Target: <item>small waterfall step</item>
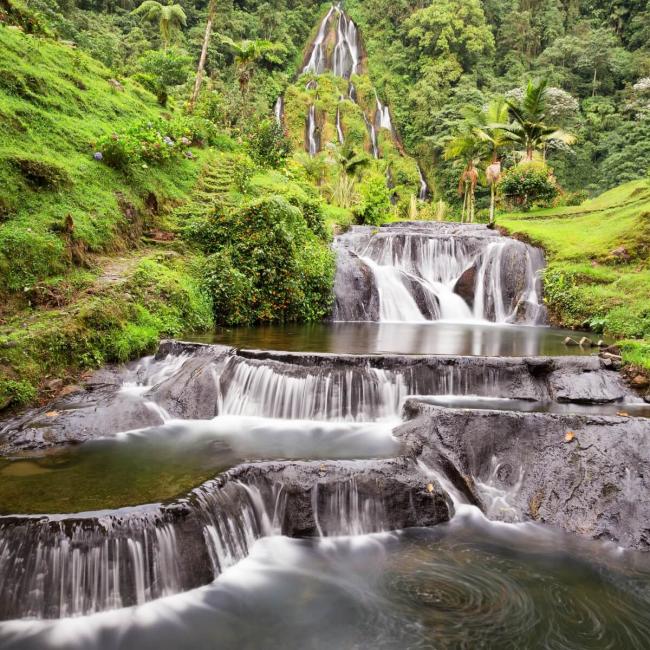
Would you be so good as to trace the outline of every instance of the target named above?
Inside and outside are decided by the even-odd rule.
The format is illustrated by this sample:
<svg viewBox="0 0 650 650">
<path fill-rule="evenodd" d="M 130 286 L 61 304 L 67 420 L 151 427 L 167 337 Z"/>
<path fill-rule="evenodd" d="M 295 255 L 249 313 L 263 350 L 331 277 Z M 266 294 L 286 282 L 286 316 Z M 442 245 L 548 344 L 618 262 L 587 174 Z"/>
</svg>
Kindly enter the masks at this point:
<svg viewBox="0 0 650 650">
<path fill-rule="evenodd" d="M 335 239 L 334 247 L 337 253 L 337 272 L 335 282 L 335 302 L 332 316 L 335 321 L 417 322 L 444 320 L 463 322 L 487 322 L 537 325 L 546 323 L 546 313 L 543 305 L 541 273 L 544 267 L 544 258 L 541 250 L 510 238 L 479 224 L 466 225 L 447 222 L 404 222 L 384 225 L 378 229 L 370 226 L 355 226 Z"/>
<path fill-rule="evenodd" d="M 0 517 L 0 574 L 3 583 L 0 598 L 0 620 L 23 617 L 58 618 L 83 615 L 138 604 L 205 585 L 248 554 L 255 540 L 265 536 L 282 534 L 294 537 L 364 534 L 417 526 L 429 526 L 448 521 L 454 513 L 452 503 L 436 482 L 432 482 L 408 459 L 397 459 L 385 461 L 281 462 L 243 465 L 199 487 L 175 502 L 98 513 Z"/>
</svg>

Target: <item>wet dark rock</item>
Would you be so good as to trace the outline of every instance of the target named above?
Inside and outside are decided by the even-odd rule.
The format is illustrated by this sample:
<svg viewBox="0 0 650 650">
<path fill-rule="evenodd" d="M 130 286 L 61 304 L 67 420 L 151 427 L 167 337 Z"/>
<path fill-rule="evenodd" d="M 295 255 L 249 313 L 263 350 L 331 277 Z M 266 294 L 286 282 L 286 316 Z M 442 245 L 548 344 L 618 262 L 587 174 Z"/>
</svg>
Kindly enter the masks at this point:
<svg viewBox="0 0 650 650">
<path fill-rule="evenodd" d="M 440 467 L 441 458 L 454 467 L 456 476 L 474 477 L 464 485 L 484 507 L 489 517 L 506 520 L 531 520 L 559 527 L 571 533 L 613 541 L 626 547 L 650 550 L 650 543 L 646 534 L 650 517 L 650 501 L 646 498 L 650 487 L 650 419 L 641 418 L 482 411 L 462 411 L 425 405 L 414 400 L 408 404 L 409 414 L 417 418 L 398 430 L 399 435 L 419 438 L 423 448 L 421 459 L 428 465 Z M 501 493 L 501 501 L 489 502 L 494 490 Z"/>
<path fill-rule="evenodd" d="M 385 461 L 341 462 L 280 462 L 243 465 L 197 488 L 184 498 L 171 503 L 84 514 L 0 518 L 0 536 L 3 552 L 0 559 L 4 587 L 0 596 L 0 619 L 34 616 L 45 618 L 87 613 L 121 605 L 126 606 L 207 584 L 236 560 L 244 558 L 257 537 L 277 533 L 293 536 L 333 535 L 377 532 L 413 526 L 428 526 L 448 521 L 454 513 L 451 503 L 436 481 L 423 474 L 406 458 Z M 278 519 L 276 530 L 270 528 L 274 519 Z"/>
<path fill-rule="evenodd" d="M 337 270 L 334 288 L 335 300 L 332 316 L 333 320 L 348 321 L 379 321 L 379 297 L 372 272 L 354 252 L 343 249 L 337 252 Z"/>
<path fill-rule="evenodd" d="M 245 465 L 230 471 L 228 478 L 259 486 L 263 484 L 280 484 L 286 499 L 286 507 L 281 524 L 282 534 L 294 537 L 346 534 L 351 532 L 366 533 L 420 526 L 432 526 L 449 520 L 453 514 L 453 507 L 449 498 L 436 481 L 421 472 L 413 462 L 405 459 L 393 459 L 384 461 L 271 462 Z"/>
<path fill-rule="evenodd" d="M 564 345 L 569 346 L 578 346 L 580 345 L 578 341 L 571 337 L 566 337 L 563 342 L 564 342 Z"/>
<path fill-rule="evenodd" d="M 476 265 L 473 265 L 464 271 L 454 286 L 453 292 L 461 296 L 471 309 L 474 305 L 476 281 L 478 269 Z"/>
</svg>

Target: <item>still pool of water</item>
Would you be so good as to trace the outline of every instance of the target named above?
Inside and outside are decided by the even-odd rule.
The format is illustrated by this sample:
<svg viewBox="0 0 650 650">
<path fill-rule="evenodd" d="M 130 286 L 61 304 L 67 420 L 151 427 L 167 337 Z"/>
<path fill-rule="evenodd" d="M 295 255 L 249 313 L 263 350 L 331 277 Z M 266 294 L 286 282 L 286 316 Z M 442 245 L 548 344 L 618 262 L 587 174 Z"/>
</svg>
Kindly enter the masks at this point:
<svg viewBox="0 0 650 650">
<path fill-rule="evenodd" d="M 466 409 L 477 409 L 566 414 L 584 414 L 639 417 L 650 418 L 650 404 L 642 402 L 634 402 L 588 405 L 570 403 L 530 401 L 518 399 L 480 397 L 476 396 L 457 396 L 436 395 L 432 396 L 417 396 L 418 401 L 449 408 Z"/>
<path fill-rule="evenodd" d="M 295 324 L 221 330 L 214 334 L 182 337 L 187 340 L 209 343 L 217 343 L 238 348 L 334 353 L 341 354 L 421 354 L 484 356 L 521 356 L 586 355 L 595 353 L 594 349 L 577 346 L 566 347 L 563 342 L 567 336 L 580 339 L 584 334 L 552 328 L 473 323 L 456 323 L 436 321 L 425 323 L 374 323 L 366 322 Z"/>
<path fill-rule="evenodd" d="M 180 648 L 233 650 L 300 649 L 326 650 L 464 648 L 523 649 L 611 649 L 629 650 L 647 648 L 650 637 L 650 568 L 646 555 L 621 552 L 610 546 L 579 541 L 533 525 L 490 524 L 477 514 L 456 517 L 450 524 L 430 529 L 412 529 L 398 533 L 320 540 L 292 540 L 282 537 L 265 538 L 255 543 L 250 556 L 226 572 L 211 585 L 139 607 L 61 621 L 12 621 L 0 625 L 0 647 L 7 650 L 46 650 L 53 647 L 74 650 L 175 650 Z"/>
<path fill-rule="evenodd" d="M 400 446 L 391 432 L 397 422 L 349 423 L 274 420 L 256 417 L 221 416 L 212 420 L 198 421 L 171 421 L 163 425 L 50 451 L 44 454 L 13 458 L 0 458 L 0 515 L 86 512 L 164 501 L 184 494 L 201 483 L 242 462 L 275 459 L 352 459 L 390 457 L 399 454 Z"/>
</svg>

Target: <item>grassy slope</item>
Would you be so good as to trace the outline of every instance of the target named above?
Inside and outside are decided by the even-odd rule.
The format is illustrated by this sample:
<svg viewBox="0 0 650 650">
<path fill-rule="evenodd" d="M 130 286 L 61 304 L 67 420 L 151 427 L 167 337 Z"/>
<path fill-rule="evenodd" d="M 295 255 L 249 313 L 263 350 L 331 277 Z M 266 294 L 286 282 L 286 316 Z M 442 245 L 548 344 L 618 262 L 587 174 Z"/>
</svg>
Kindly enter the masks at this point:
<svg viewBox="0 0 650 650">
<path fill-rule="evenodd" d="M 99 137 L 137 119 L 160 117 L 161 110 L 152 95 L 127 79 L 121 91 L 112 84 L 110 70 L 80 51 L 0 26 L 0 130 L 3 135 L 0 144 L 0 269 L 3 279 L 0 293 L 17 292 L 38 282 L 66 271 L 74 261 L 99 252 L 114 251 L 125 247 L 149 211 L 144 199 L 152 193 L 159 202 L 183 200 L 196 179 L 200 164 L 186 160 L 171 169 L 149 168 L 128 177 L 92 159 L 93 143 Z M 74 229 L 71 239 L 62 236 L 68 214 L 73 219 Z M 129 220 L 122 214 L 127 203 L 131 205 Z M 34 166 L 37 172 L 36 177 L 28 170 Z"/>
<path fill-rule="evenodd" d="M 194 151 L 199 160 L 186 160 L 167 167 L 150 167 L 127 177 L 92 159 L 94 139 L 136 119 L 160 117 L 161 111 L 153 96 L 127 80 L 121 91 L 110 84 L 111 72 L 85 54 L 58 43 L 37 38 L 0 26 L 0 267 L 0 409 L 30 401 L 49 388 L 73 379 L 81 370 L 115 360 L 126 360 L 150 350 L 162 336 L 211 326 L 210 302 L 200 290 L 195 269 L 201 258 L 178 242 L 162 243 L 150 242 L 144 251 L 142 236 L 150 227 L 174 230 L 175 220 L 166 208 L 187 200 L 205 162 L 214 158 L 211 151 Z M 106 282 L 103 266 L 115 264 L 99 255 L 140 248 L 127 256 L 128 263 Z M 25 173 L 25 162 L 39 172 L 44 178 Z M 67 214 L 74 220 L 72 232 L 65 230 Z M 48 183 L 48 174 L 53 174 L 55 183 Z"/>
<path fill-rule="evenodd" d="M 554 319 L 570 327 L 588 327 L 619 339 L 632 340 L 622 346 L 628 362 L 650 369 L 650 184 L 646 179 L 622 185 L 576 207 L 540 210 L 528 213 L 502 215 L 498 223 L 513 234 L 522 236 L 542 246 L 547 253 L 548 267 L 545 275 L 546 299 Z"/>
</svg>

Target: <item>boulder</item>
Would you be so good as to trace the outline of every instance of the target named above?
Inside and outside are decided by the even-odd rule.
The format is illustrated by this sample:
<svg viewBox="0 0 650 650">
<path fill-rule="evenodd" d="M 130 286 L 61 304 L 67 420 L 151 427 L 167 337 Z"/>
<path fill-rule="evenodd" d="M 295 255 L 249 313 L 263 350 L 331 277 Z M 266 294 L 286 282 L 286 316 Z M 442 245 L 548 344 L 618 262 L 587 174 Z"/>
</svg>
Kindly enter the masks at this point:
<svg viewBox="0 0 650 650">
<path fill-rule="evenodd" d="M 474 305 L 477 270 L 476 264 L 465 270 L 459 278 L 454 286 L 453 291 L 462 298 L 469 306 L 471 310 Z"/>
</svg>

